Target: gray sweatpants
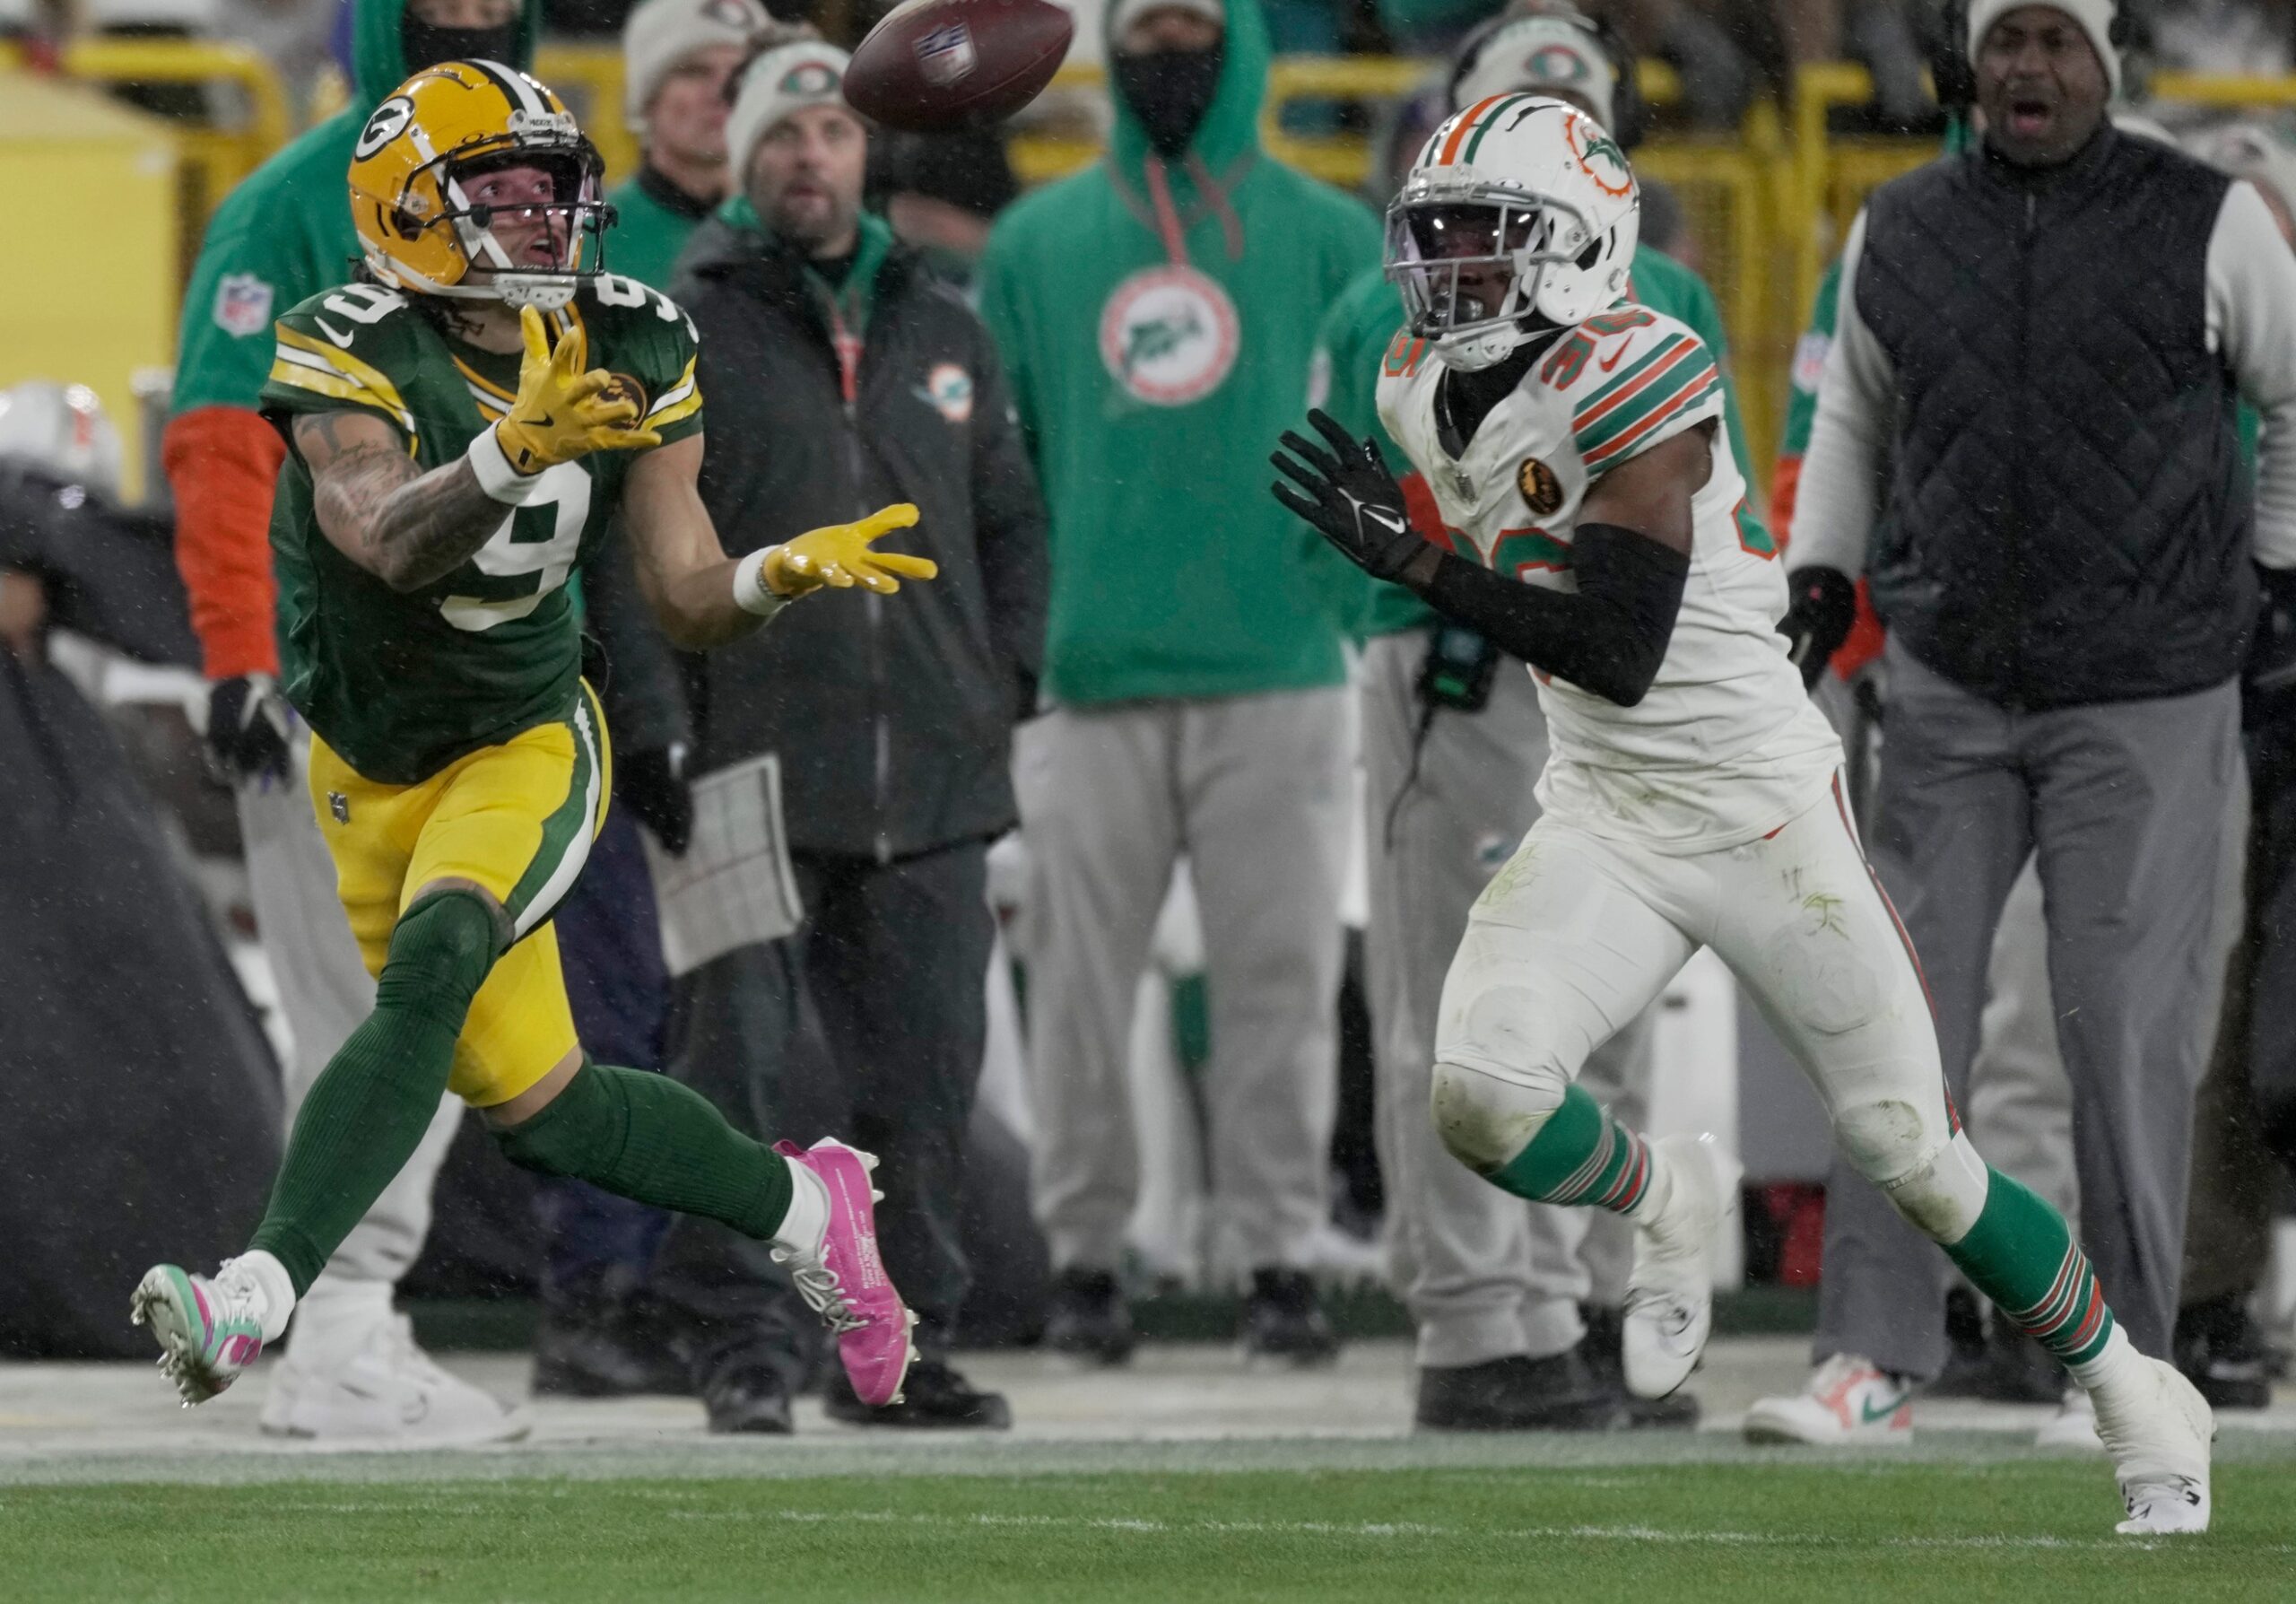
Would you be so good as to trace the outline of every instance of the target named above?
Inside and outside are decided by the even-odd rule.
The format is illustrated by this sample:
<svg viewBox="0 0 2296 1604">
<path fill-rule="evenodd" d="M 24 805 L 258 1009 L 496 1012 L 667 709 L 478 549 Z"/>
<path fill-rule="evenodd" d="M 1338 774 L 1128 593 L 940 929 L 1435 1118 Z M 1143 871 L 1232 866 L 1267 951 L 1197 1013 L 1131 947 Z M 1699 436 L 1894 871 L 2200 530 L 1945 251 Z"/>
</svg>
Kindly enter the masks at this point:
<svg viewBox="0 0 2296 1604">
<path fill-rule="evenodd" d="M 319 832 L 305 780 L 310 738 L 298 725 L 292 777 L 285 782 L 250 780 L 240 784 L 236 797 L 257 927 L 294 1043 L 283 1074 L 286 1119 L 291 1124 L 311 1086 L 353 1029 L 374 1010 L 375 985 L 363 965 L 337 894 L 335 867 Z M 315 1290 L 324 1298 L 327 1282 L 394 1285 L 411 1268 L 421 1251 L 431 1221 L 431 1189 L 457 1131 L 463 1104 L 448 1094 L 413 1156 L 332 1256 Z"/>
<path fill-rule="evenodd" d="M 2079 1192 L 2072 1138 L 2072 1096 L 2058 1045 L 2056 1015 L 2048 979 L 2048 942 L 2037 859 L 2029 860 L 2013 883 L 2000 916 L 1987 971 L 1979 1041 L 1961 1107 L 1972 1141 L 1991 1166 L 2016 1179 L 2071 1219 L 2077 1217 Z"/>
<path fill-rule="evenodd" d="M 1205 1090 L 1212 1190 L 1252 1267 L 1298 1265 L 1327 1213 L 1328 1149 L 1336 1104 L 1335 1007 L 1343 942 L 1339 911 L 1349 805 L 1344 691 L 1332 689 L 1053 710 L 1022 727 L 1016 738 L 1015 780 L 1031 872 L 1027 949 L 1034 1207 L 1057 1268 L 1117 1266 L 1140 1177 L 1125 1054 L 1135 991 L 1177 861 L 1187 856 L 1204 925 L 1211 1045 Z"/>
<path fill-rule="evenodd" d="M 2139 1349 L 2166 1356 L 2177 1307 L 2195 1091 L 2220 980 L 2214 931 L 2226 802 L 2237 760 L 2238 691 L 2230 684 L 2190 695 L 2027 713 L 1996 707 L 1920 665 L 1893 641 L 1889 649 L 1890 712 L 1882 761 L 1874 857 L 1926 970 L 1948 1087 L 1961 1098 L 1977 1048 L 1987 966 L 2003 904 L 2028 853 L 2037 852 L 2048 925 L 2048 967 L 2062 1052 L 2074 1095 L 2073 1140 L 2082 1194 L 2080 1233 L 2110 1303 Z M 1945 1260 L 1841 1161 L 1831 1176 L 1816 1356 L 1857 1353 L 1887 1369 L 1929 1378 L 1943 1367 Z"/>
<path fill-rule="evenodd" d="M 1416 629 L 1377 638 L 1365 649 L 1361 695 L 1371 907 L 1366 941 L 1391 1277 L 1418 1324 L 1418 1364 L 1457 1367 L 1521 1353 L 1540 1358 L 1567 1350 L 1583 1338 L 1580 1302 L 1621 1303 L 1631 1252 L 1631 1226 L 1598 1211 L 1530 1205 L 1483 1181 L 1442 1147 L 1429 1116 L 1436 1022 L 1445 979 L 1475 899 L 1540 815 L 1532 789 L 1548 754 L 1546 732 L 1530 676 L 1512 661 L 1500 664 L 1487 707 L 1475 714 L 1444 709 L 1429 717 L 1414 689 L 1431 637 Z M 1631 1126 L 1645 1123 L 1653 1022 L 1648 1013 L 1590 1056 L 1580 1079 L 1591 1094 Z"/>
</svg>

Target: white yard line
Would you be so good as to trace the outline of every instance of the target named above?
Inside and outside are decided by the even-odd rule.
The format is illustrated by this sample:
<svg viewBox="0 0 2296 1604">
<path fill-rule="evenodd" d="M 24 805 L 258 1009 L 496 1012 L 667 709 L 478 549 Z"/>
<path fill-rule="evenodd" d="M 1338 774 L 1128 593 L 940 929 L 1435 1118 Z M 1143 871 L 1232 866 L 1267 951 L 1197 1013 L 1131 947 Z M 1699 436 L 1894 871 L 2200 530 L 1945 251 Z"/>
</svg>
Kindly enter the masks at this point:
<svg viewBox="0 0 2296 1604">
<path fill-rule="evenodd" d="M 1105 1531 L 1154 1536 L 1233 1535 L 1384 1539 L 1393 1539 L 1524 1541 L 1593 1540 L 1647 1544 L 1851 1550 L 1868 1549 L 2144 1551 L 2173 1545 L 2109 1537 L 2083 1540 L 2046 1535 L 1982 1534 L 1944 1537 L 1845 1537 L 1811 1533 L 1675 1530 L 1637 1524 L 1456 1528 L 1422 1522 L 1361 1522 L 1138 1519 L 991 1512 L 967 1515 L 888 1510 L 846 1511 L 674 1509 L 664 1512 L 670 1519 L 706 1521 L 777 1521 L 789 1524 L 902 1526 L 949 1529 L 1011 1528 Z M 2259 1547 L 2243 1552 L 2296 1554 L 2296 1544 Z"/>
</svg>

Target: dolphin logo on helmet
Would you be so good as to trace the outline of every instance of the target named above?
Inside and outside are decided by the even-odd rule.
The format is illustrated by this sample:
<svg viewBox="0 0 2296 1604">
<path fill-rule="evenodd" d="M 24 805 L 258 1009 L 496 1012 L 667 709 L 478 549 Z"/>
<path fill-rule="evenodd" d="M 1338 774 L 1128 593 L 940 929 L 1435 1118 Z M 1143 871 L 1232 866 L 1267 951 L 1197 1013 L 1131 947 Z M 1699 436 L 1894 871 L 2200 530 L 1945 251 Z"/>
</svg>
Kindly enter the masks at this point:
<svg viewBox="0 0 2296 1604">
<path fill-rule="evenodd" d="M 1570 327 L 1613 304 L 1623 294 L 1639 235 L 1639 191 L 1621 146 L 1594 118 L 1561 100 L 1525 92 L 1494 94 L 1459 112 L 1439 126 L 1418 154 L 1387 214 L 1386 270 L 1403 292 L 1412 336 L 1427 341 L 1432 355 L 1455 369 L 1488 368 L 1545 330 Z"/>
</svg>

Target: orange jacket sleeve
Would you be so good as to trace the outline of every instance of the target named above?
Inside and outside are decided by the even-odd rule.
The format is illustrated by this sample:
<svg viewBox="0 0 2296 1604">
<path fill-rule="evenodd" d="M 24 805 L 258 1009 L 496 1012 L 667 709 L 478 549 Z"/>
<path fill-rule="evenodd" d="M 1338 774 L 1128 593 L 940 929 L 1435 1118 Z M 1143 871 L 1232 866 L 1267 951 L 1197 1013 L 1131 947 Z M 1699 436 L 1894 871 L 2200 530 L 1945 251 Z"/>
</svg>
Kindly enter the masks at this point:
<svg viewBox="0 0 2296 1604">
<path fill-rule="evenodd" d="M 274 622 L 276 590 L 268 536 L 274 486 L 286 450 L 275 430 L 257 413 L 239 407 L 211 405 L 171 419 L 162 438 L 163 461 L 176 506 L 178 565 L 189 596 L 193 625 L 202 644 L 206 676 L 213 680 L 278 669 Z"/>
</svg>

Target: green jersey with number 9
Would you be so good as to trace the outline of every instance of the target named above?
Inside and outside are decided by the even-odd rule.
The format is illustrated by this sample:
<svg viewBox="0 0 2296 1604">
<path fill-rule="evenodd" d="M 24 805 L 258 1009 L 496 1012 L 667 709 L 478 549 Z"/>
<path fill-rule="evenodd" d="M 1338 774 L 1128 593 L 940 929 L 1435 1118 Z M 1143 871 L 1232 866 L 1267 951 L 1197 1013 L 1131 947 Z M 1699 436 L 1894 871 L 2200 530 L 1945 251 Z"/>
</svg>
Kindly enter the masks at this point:
<svg viewBox="0 0 2296 1604">
<path fill-rule="evenodd" d="M 399 593 L 338 552 L 317 526 L 309 470 L 291 449 L 278 480 L 272 520 L 283 692 L 316 732 L 361 776 L 386 784 L 416 784 L 462 756 L 569 712 L 580 667 L 579 624 L 566 582 L 610 527 L 634 452 L 602 451 L 545 470 L 546 491 L 504 518 L 488 543 L 454 573 L 422 588 Z M 293 414 L 356 410 L 389 422 L 425 471 L 454 463 L 516 398 L 519 356 L 479 351 L 453 337 L 429 306 L 378 284 L 353 284 L 307 300 L 277 321 L 275 359 L 261 398 L 265 412 L 291 438 Z M 563 311 L 545 315 L 555 341 L 573 321 L 587 332 L 588 362 L 631 382 L 647 423 L 666 444 L 700 432 L 703 409 L 695 379 L 696 334 L 689 317 L 659 292 L 617 275 L 588 279 Z"/>
</svg>

